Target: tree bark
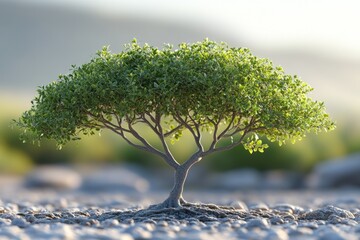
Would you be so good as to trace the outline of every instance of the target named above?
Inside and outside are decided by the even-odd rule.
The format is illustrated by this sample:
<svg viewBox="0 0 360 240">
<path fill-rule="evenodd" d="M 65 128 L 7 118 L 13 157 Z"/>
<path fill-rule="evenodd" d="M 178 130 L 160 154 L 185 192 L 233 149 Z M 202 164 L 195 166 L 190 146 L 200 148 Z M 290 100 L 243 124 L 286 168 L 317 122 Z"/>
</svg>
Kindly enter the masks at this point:
<svg viewBox="0 0 360 240">
<path fill-rule="evenodd" d="M 175 170 L 174 179 L 174 185 L 172 190 L 170 193 L 168 198 L 162 203 L 163 207 L 172 208 L 177 208 L 182 207 L 182 202 L 184 201 L 182 195 L 184 187 L 185 182 L 188 174 L 188 172 L 192 165 L 188 166 L 185 166 L 181 165 Z"/>
</svg>

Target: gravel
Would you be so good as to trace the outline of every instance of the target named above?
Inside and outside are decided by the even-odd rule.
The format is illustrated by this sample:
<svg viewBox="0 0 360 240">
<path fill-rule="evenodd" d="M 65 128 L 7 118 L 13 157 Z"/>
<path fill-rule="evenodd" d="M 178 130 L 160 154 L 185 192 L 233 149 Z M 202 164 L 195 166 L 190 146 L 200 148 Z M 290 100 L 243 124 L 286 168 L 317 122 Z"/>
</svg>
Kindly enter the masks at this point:
<svg viewBox="0 0 360 240">
<path fill-rule="evenodd" d="M 0 192 L 0 239 L 124 239 L 229 239 L 264 239 L 268 240 L 307 239 L 326 239 L 335 240 L 342 239 L 351 240 L 360 239 L 360 189 L 323 192 L 295 191 L 239 192 L 235 193 L 217 192 L 190 192 L 184 195 L 188 200 L 193 201 L 211 202 L 231 207 L 221 212 L 206 210 L 199 211 L 193 207 L 186 210 L 172 209 L 170 214 L 160 212 L 148 215 L 144 210 L 148 205 L 159 202 L 167 196 L 166 192 L 157 191 L 148 194 L 140 193 L 94 193 L 75 191 L 64 191 L 12 189 Z"/>
</svg>

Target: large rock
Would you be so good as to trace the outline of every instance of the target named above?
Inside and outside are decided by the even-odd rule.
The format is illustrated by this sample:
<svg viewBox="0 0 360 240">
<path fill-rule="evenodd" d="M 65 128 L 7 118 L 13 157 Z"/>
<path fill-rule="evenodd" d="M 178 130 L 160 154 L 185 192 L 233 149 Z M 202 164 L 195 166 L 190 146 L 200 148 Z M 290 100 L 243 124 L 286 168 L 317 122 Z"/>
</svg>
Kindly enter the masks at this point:
<svg viewBox="0 0 360 240">
<path fill-rule="evenodd" d="M 120 191 L 125 192 L 129 191 L 134 192 L 144 192 L 148 191 L 149 187 L 149 182 L 144 178 L 140 176 L 141 171 L 134 168 L 123 166 L 107 166 L 102 168 L 98 168 L 84 175 L 84 179 L 82 187 L 82 190 L 91 191 Z"/>
<path fill-rule="evenodd" d="M 41 166 L 36 168 L 28 174 L 25 178 L 25 186 L 29 188 L 45 188 L 66 189 L 75 189 L 79 187 L 82 183 L 82 179 L 79 173 L 69 167 L 54 165 L 49 165 L 45 166 Z"/>
<path fill-rule="evenodd" d="M 358 154 L 351 155 L 344 158 L 338 159 L 331 161 L 325 162 L 317 166 L 314 171 L 311 175 L 307 183 L 309 187 L 318 188 L 326 188 L 354 186 L 360 186 L 360 153 Z"/>
<path fill-rule="evenodd" d="M 264 172 L 260 172 L 254 169 L 238 169 L 218 174 L 214 174 L 208 181 L 202 184 L 206 187 L 216 188 L 228 190 L 234 190 L 239 189 L 243 190 L 250 189 L 248 190 L 259 189 L 288 189 L 299 188 L 303 187 L 303 177 L 301 174 L 293 172 L 276 170 Z"/>
<path fill-rule="evenodd" d="M 263 189 L 297 189 L 303 187 L 304 181 L 302 174 L 295 172 L 280 170 L 272 170 L 264 173 L 263 179 L 261 187 Z"/>
<path fill-rule="evenodd" d="M 304 214 L 303 218 L 306 220 L 329 220 L 329 218 L 333 216 L 337 216 L 342 218 L 353 219 L 355 218 L 353 214 L 349 211 L 336 207 L 332 206 L 331 204 L 320 209 L 315 210 Z"/>
<path fill-rule="evenodd" d="M 211 176 L 208 184 L 209 187 L 227 190 L 246 189 L 255 189 L 260 187 L 262 182 L 262 175 L 257 171 L 253 169 L 240 169 L 238 170 L 234 170 L 219 174 L 215 174 Z"/>
</svg>

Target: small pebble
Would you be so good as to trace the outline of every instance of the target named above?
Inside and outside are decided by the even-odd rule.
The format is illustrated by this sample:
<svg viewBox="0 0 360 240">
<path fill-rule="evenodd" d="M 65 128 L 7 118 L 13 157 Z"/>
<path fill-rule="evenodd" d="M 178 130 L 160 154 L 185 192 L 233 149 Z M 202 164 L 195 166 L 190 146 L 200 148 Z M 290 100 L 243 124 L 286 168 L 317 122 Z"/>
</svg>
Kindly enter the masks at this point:
<svg viewBox="0 0 360 240">
<path fill-rule="evenodd" d="M 119 221 L 116 219 L 108 219 L 104 221 L 103 221 L 101 225 L 106 228 L 117 226 L 119 225 Z"/>
<path fill-rule="evenodd" d="M 242 210 L 247 212 L 248 211 L 248 207 L 247 206 L 244 202 L 240 201 L 234 201 L 236 202 L 232 202 L 231 201 L 230 206 L 233 207 L 238 210 Z"/>
<path fill-rule="evenodd" d="M 289 231 L 289 235 L 291 236 L 295 235 L 293 236 L 304 236 L 313 234 L 313 230 L 311 228 L 303 227 L 298 227 L 297 229 L 291 230 Z"/>
<path fill-rule="evenodd" d="M 313 230 L 318 228 L 320 226 L 316 223 L 314 222 L 303 222 L 298 225 L 299 228 L 303 227 L 306 228 L 313 229 Z"/>
<path fill-rule="evenodd" d="M 159 226 L 163 227 L 167 227 L 168 225 L 169 224 L 165 221 L 160 221 L 156 224 Z"/>
<path fill-rule="evenodd" d="M 264 203 L 258 203 L 250 205 L 249 209 L 254 210 L 267 210 L 270 208 Z"/>
<path fill-rule="evenodd" d="M 284 219 L 278 216 L 273 216 L 275 217 L 271 217 L 270 220 L 271 225 L 276 225 L 283 224 L 286 222 L 283 220 Z"/>
<path fill-rule="evenodd" d="M 289 237 L 286 231 L 281 229 L 273 229 L 275 230 L 270 230 L 266 236 L 264 240 L 288 240 L 289 238 Z"/>
<path fill-rule="evenodd" d="M 250 228 L 256 228 L 265 229 L 269 228 L 269 224 L 266 219 L 260 218 L 255 218 L 257 219 L 253 219 L 249 220 L 245 227 L 249 229 Z"/>
<path fill-rule="evenodd" d="M 20 218 L 15 218 L 13 219 L 11 224 L 15 226 L 17 226 L 21 228 L 25 228 L 28 224 L 27 223 L 24 219 Z"/>
</svg>

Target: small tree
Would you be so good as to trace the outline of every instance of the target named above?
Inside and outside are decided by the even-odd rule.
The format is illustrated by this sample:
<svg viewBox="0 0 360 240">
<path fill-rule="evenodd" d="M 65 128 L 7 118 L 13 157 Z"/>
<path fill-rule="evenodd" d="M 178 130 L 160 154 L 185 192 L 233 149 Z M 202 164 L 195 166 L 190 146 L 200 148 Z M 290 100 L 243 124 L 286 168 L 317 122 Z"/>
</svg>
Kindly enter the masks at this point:
<svg viewBox="0 0 360 240">
<path fill-rule="evenodd" d="M 170 44 L 161 49 L 147 45 L 139 46 L 135 40 L 126 47 L 125 51 L 115 54 L 110 53 L 107 48 L 103 48 L 90 62 L 79 67 L 73 66 L 71 74 L 59 76 L 59 80 L 39 89 L 37 97 L 33 100 L 31 109 L 25 112 L 17 123 L 38 139 L 44 138 L 55 139 L 60 146 L 71 140 L 79 140 L 81 135 L 93 134 L 102 129 L 107 129 L 117 134 L 129 144 L 137 148 L 157 155 L 175 170 L 175 184 L 169 196 L 158 208 L 179 207 L 186 203 L 182 196 L 184 184 L 189 170 L 193 165 L 211 153 L 228 150 L 242 144 L 250 153 L 257 151 L 262 152 L 269 146 L 263 143 L 259 136 L 281 145 L 288 140 L 300 140 L 308 132 L 316 132 L 334 129 L 334 124 L 325 112 L 323 103 L 311 100 L 307 95 L 312 89 L 296 76 L 286 75 L 281 67 L 274 67 L 269 60 L 253 56 L 247 48 L 231 48 L 224 44 L 206 40 L 192 44 L 181 43 L 176 50 Z M 178 140 L 184 131 L 189 131 L 198 149 L 182 164 L 174 158 L 169 147 L 169 141 Z M 144 125 L 159 139 L 157 147 L 139 131 L 138 125 Z M 206 145 L 201 136 L 206 132 L 210 133 L 210 140 Z"/>
</svg>

